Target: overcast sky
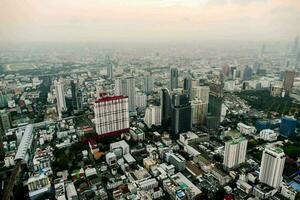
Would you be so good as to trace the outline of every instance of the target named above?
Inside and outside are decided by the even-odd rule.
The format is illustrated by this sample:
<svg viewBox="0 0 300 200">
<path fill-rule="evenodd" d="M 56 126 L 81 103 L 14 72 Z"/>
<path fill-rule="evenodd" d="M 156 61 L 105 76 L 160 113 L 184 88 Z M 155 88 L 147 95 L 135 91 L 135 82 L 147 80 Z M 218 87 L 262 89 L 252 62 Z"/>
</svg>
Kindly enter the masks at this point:
<svg viewBox="0 0 300 200">
<path fill-rule="evenodd" d="M 198 41 L 284 41 L 293 40 L 300 32 L 300 0 L 118 0 L 4 0 L 0 0 L 0 42 L 79 42 L 91 41 L 104 42 L 163 42 Z"/>
</svg>

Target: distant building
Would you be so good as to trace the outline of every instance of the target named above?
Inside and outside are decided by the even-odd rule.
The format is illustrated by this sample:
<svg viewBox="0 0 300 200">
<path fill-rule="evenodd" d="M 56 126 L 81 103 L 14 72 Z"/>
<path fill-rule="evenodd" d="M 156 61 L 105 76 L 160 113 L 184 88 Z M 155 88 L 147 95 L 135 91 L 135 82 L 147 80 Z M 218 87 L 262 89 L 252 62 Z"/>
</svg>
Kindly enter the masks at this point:
<svg viewBox="0 0 300 200">
<path fill-rule="evenodd" d="M 290 93 L 292 89 L 294 82 L 295 75 L 295 71 L 291 70 L 286 70 L 288 71 L 285 71 L 283 84 L 283 88 L 285 92 L 285 96 L 286 95 L 288 96 Z"/>
<path fill-rule="evenodd" d="M 192 125 L 192 115 L 191 104 L 189 103 L 189 99 L 187 95 L 183 94 L 173 94 L 172 98 L 171 111 L 171 131 L 172 139 L 176 139 L 179 137 L 179 133 L 182 133 L 190 130 Z"/>
<path fill-rule="evenodd" d="M 188 76 L 184 78 L 183 83 L 183 88 L 185 93 L 189 95 L 190 95 L 191 90 L 192 86 L 192 78 L 189 76 Z"/>
<path fill-rule="evenodd" d="M 274 188 L 278 188 L 281 184 L 283 171 L 286 157 L 282 149 L 277 147 L 272 147 L 274 148 L 268 148 L 263 151 L 263 152 L 260 169 L 259 178 L 260 182 L 264 183 Z"/>
<path fill-rule="evenodd" d="M 161 89 L 160 99 L 161 117 L 161 124 L 166 127 L 169 126 L 171 117 L 171 98 L 169 92 L 170 91 L 166 88 L 162 88 L 164 89 Z"/>
<path fill-rule="evenodd" d="M 11 120 L 10 113 L 4 110 L 1 110 L 0 113 L 0 130 L 4 131 L 5 132 L 9 129 L 11 128 Z"/>
<path fill-rule="evenodd" d="M 147 97 L 145 93 L 138 91 L 137 93 L 136 91 L 135 98 L 135 107 L 138 108 L 145 108 L 147 105 Z"/>
<path fill-rule="evenodd" d="M 115 83 L 115 95 L 120 96 L 127 96 L 128 98 L 129 113 L 135 113 L 136 111 L 136 106 L 135 99 L 136 101 L 135 95 L 136 97 L 135 79 L 134 77 L 128 77 L 121 79 L 117 79 Z"/>
<path fill-rule="evenodd" d="M 62 81 L 63 80 L 57 80 L 59 81 L 55 81 L 54 86 L 55 84 L 56 99 L 57 103 L 57 107 L 58 113 L 61 119 L 62 113 L 62 112 L 67 110 L 65 96 L 64 89 L 64 85 Z"/>
<path fill-rule="evenodd" d="M 170 91 L 174 91 L 172 90 L 178 88 L 178 69 L 173 67 L 170 69 Z"/>
<path fill-rule="evenodd" d="M 245 162 L 246 156 L 247 146 L 248 140 L 242 137 L 240 138 L 231 140 L 226 142 L 225 145 L 224 158 L 223 163 L 226 168 L 230 169 L 236 167 Z"/>
<path fill-rule="evenodd" d="M 81 109 L 82 107 L 82 100 L 81 93 L 78 87 L 78 82 L 73 80 L 71 82 L 71 86 L 72 102 L 72 106 L 73 110 L 75 110 L 76 111 Z"/>
<path fill-rule="evenodd" d="M 143 86 L 144 91 L 146 94 L 150 94 L 153 92 L 154 82 L 153 84 L 153 79 L 151 75 L 152 74 L 148 74 L 144 77 Z"/>
<path fill-rule="evenodd" d="M 280 134 L 286 137 L 288 137 L 295 134 L 295 132 L 298 122 L 295 118 L 286 116 L 285 116 L 281 118 L 280 131 L 279 129 Z"/>
<path fill-rule="evenodd" d="M 247 135 L 251 135 L 255 133 L 256 133 L 256 131 L 255 127 L 251 126 L 245 124 L 240 122 L 240 123 L 237 124 L 237 128 L 240 132 L 241 133 Z"/>
<path fill-rule="evenodd" d="M 192 113 L 192 124 L 201 124 L 201 125 L 205 123 L 205 118 L 207 114 L 208 110 L 208 103 L 206 102 L 204 102 L 198 99 L 195 99 L 191 101 Z"/>
<path fill-rule="evenodd" d="M 241 78 L 245 81 L 251 80 L 253 71 L 252 68 L 247 65 L 244 69 L 243 72 L 243 78 Z"/>
<path fill-rule="evenodd" d="M 260 139 L 262 139 L 266 141 L 276 141 L 278 136 L 278 135 L 274 130 L 268 129 L 264 129 L 260 131 Z"/>
<path fill-rule="evenodd" d="M 191 89 L 191 100 L 193 100 L 197 98 L 203 101 L 204 102 L 208 103 L 209 99 L 209 91 L 210 91 L 208 86 L 196 86 Z"/>
<path fill-rule="evenodd" d="M 128 98 L 123 96 L 113 96 L 111 97 L 103 97 L 97 100 L 94 105 L 95 119 L 96 133 L 97 131 L 98 135 L 107 134 L 119 135 L 123 132 L 128 132 L 129 128 L 129 119 L 128 102 Z"/>
<path fill-rule="evenodd" d="M 284 97 L 285 95 L 284 91 L 282 86 L 276 85 L 271 85 L 270 91 L 270 95 L 274 97 Z"/>
<path fill-rule="evenodd" d="M 223 99 L 223 85 L 221 84 L 212 83 L 210 86 L 209 100 L 208 107 L 209 118 L 206 119 L 210 120 L 214 120 L 212 121 L 207 121 L 207 127 L 210 129 L 216 129 L 219 127 L 221 120 L 222 105 Z"/>
<path fill-rule="evenodd" d="M 153 125 L 157 126 L 161 125 L 161 107 L 159 106 L 153 106 L 151 105 L 146 109 L 145 114 L 144 121 L 147 126 L 150 127 Z"/>
<path fill-rule="evenodd" d="M 186 161 L 181 155 L 177 154 L 171 154 L 169 158 L 169 160 L 170 164 L 174 165 L 176 170 L 178 171 L 182 171 L 185 170 L 186 166 Z"/>
<path fill-rule="evenodd" d="M 110 61 L 108 64 L 107 62 L 107 76 L 109 80 L 112 80 L 113 78 L 113 65 Z"/>
</svg>

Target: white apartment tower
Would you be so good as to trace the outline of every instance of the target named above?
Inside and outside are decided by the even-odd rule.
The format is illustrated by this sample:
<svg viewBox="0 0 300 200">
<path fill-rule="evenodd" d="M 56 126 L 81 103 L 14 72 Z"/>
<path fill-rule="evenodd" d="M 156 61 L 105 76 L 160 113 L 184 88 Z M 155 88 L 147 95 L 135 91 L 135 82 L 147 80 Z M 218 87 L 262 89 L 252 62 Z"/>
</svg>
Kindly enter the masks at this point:
<svg viewBox="0 0 300 200">
<path fill-rule="evenodd" d="M 243 137 L 235 139 L 226 142 L 225 145 L 224 158 L 223 163 L 226 168 L 230 169 L 236 167 L 245 162 L 247 148 L 247 144 L 248 140 Z"/>
<path fill-rule="evenodd" d="M 56 97 L 57 105 L 57 110 L 59 115 L 59 119 L 60 117 L 61 119 L 62 111 L 66 111 L 67 110 L 65 97 L 64 90 L 64 85 L 62 80 L 58 80 L 54 82 L 55 88 Z"/>
<path fill-rule="evenodd" d="M 161 110 L 160 106 L 153 106 L 151 105 L 146 109 L 145 114 L 144 121 L 147 126 L 150 127 L 153 125 L 157 125 L 155 126 L 161 125 Z"/>
<path fill-rule="evenodd" d="M 125 77 L 127 78 L 117 79 L 115 82 L 115 95 L 118 95 L 127 96 L 128 98 L 129 112 L 134 113 L 132 112 L 136 112 L 136 102 L 135 104 L 136 98 L 135 100 L 136 93 L 135 82 L 135 78 L 133 77 Z"/>
<path fill-rule="evenodd" d="M 259 178 L 260 182 L 264 183 L 274 188 L 278 188 L 280 186 L 282 179 L 282 175 L 286 158 L 284 152 L 281 148 L 277 147 L 272 147 L 274 148 L 266 148 L 263 152 L 260 169 Z"/>
<path fill-rule="evenodd" d="M 113 96 L 111 97 L 104 97 L 100 98 L 96 101 L 94 105 L 95 121 L 96 131 L 98 135 L 102 135 L 104 134 L 114 136 L 119 135 L 124 132 L 127 132 L 129 129 L 129 119 L 128 102 L 128 98 L 124 96 Z"/>
</svg>

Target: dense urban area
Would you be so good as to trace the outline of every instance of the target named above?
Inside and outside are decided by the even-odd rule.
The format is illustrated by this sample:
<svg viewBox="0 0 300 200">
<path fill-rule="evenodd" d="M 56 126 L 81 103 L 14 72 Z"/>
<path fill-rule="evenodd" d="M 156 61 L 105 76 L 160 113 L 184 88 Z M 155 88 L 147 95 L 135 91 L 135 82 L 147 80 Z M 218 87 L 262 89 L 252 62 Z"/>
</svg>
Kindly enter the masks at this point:
<svg viewBox="0 0 300 200">
<path fill-rule="evenodd" d="M 53 48 L 44 47 L 9 49 L 0 52 L 0 196 L 4 200 L 41 199 L 73 200 L 98 199 L 122 199 L 132 200 L 163 199 L 183 200 L 196 199 L 230 200 L 247 199 L 295 200 L 300 198 L 300 138 L 298 129 L 300 117 L 300 55 L 298 36 L 287 48 L 277 44 L 253 45 L 225 49 L 196 47 L 192 49 L 183 46 L 181 50 L 175 47 L 152 49 L 138 48 L 103 49 L 99 47 Z"/>
</svg>

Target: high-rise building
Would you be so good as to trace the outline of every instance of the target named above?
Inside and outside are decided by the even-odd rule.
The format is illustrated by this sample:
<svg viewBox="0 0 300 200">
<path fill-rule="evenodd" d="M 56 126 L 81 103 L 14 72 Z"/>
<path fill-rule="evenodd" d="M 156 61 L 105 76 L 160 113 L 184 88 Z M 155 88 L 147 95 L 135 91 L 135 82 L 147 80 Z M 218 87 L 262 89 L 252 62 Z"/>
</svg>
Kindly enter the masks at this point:
<svg viewBox="0 0 300 200">
<path fill-rule="evenodd" d="M 289 70 L 285 71 L 285 72 L 283 84 L 283 88 L 285 92 L 286 95 L 289 95 L 292 89 L 294 82 L 295 75 L 295 71 L 291 70 Z"/>
<path fill-rule="evenodd" d="M 147 126 L 150 127 L 153 125 L 157 126 L 160 125 L 161 125 L 161 107 L 159 106 L 155 106 L 151 105 L 146 109 L 145 114 L 144 121 Z"/>
<path fill-rule="evenodd" d="M 207 86 L 196 86 L 192 88 L 191 93 L 191 100 L 198 99 L 199 99 L 204 102 L 207 103 L 208 103 L 209 99 L 209 87 Z"/>
<path fill-rule="evenodd" d="M 169 126 L 170 122 L 171 114 L 170 116 L 171 110 L 171 100 L 169 92 L 170 91 L 166 88 L 162 88 L 161 91 L 160 98 L 161 116 L 161 124 L 166 127 Z"/>
<path fill-rule="evenodd" d="M 56 100 L 57 104 L 57 108 L 59 116 L 60 119 L 62 116 L 62 112 L 67 110 L 65 96 L 64 89 L 64 85 L 62 80 L 57 80 L 56 82 L 55 80 L 54 86 L 55 84 Z"/>
<path fill-rule="evenodd" d="M 189 76 L 188 76 L 184 78 L 183 87 L 184 91 L 188 91 L 189 92 L 191 90 L 192 86 L 192 78 Z"/>
<path fill-rule="evenodd" d="M 11 121 L 10 114 L 6 111 L 5 110 L 1 110 L 0 113 L 0 129 L 5 132 L 9 129 L 11 128 Z"/>
<path fill-rule="evenodd" d="M 172 95 L 171 114 L 171 131 L 172 139 L 174 140 L 178 138 L 180 133 L 185 132 L 190 130 L 192 126 L 192 121 L 191 104 L 190 104 L 188 95 L 184 94 L 174 94 Z"/>
<path fill-rule="evenodd" d="M 202 100 L 195 98 L 197 99 L 195 99 L 191 101 L 192 115 L 192 124 L 198 124 L 203 125 L 205 122 L 205 118 L 207 114 L 208 108 L 208 103 L 206 102 L 200 101 Z"/>
<path fill-rule="evenodd" d="M 247 65 L 244 69 L 243 71 L 243 75 L 242 79 L 245 81 L 251 80 L 253 71 L 252 68 Z"/>
<path fill-rule="evenodd" d="M 178 88 L 178 69 L 174 67 L 173 66 L 170 70 L 170 91 L 172 91 L 174 89 Z"/>
<path fill-rule="evenodd" d="M 72 103 L 72 107 L 74 111 L 76 111 L 80 109 L 81 109 L 81 100 L 80 93 L 81 95 L 80 91 L 79 93 L 78 82 L 73 80 L 71 82 L 71 87 Z"/>
<path fill-rule="evenodd" d="M 137 91 L 135 97 L 135 107 L 138 108 L 145 108 L 147 105 L 147 98 L 146 94 L 142 93 L 144 92 Z"/>
<path fill-rule="evenodd" d="M 246 156 L 247 146 L 248 140 L 243 137 L 235 139 L 225 142 L 225 146 L 224 157 L 223 163 L 226 168 L 229 169 L 237 167 L 241 164 L 245 162 Z"/>
<path fill-rule="evenodd" d="M 109 80 L 112 80 L 113 78 L 113 65 L 110 61 L 108 64 L 107 62 L 107 76 Z"/>
<path fill-rule="evenodd" d="M 283 137 L 288 137 L 295 134 L 295 131 L 298 124 L 298 121 L 293 117 L 292 117 L 285 116 L 281 118 L 280 129 L 279 131 L 281 135 L 285 136 Z"/>
<path fill-rule="evenodd" d="M 284 152 L 281 148 L 277 147 L 274 147 L 270 148 L 266 148 L 263 152 L 260 169 L 259 178 L 260 182 L 264 183 L 274 188 L 278 188 L 281 184 L 283 171 L 286 157 L 285 156 Z"/>
<path fill-rule="evenodd" d="M 136 96 L 135 79 L 134 77 L 125 77 L 127 78 L 118 79 L 116 80 L 115 85 L 115 95 L 121 95 L 126 96 L 128 97 L 129 111 L 131 113 L 135 113 L 136 111 L 135 94 Z"/>
<path fill-rule="evenodd" d="M 223 85 L 221 84 L 217 84 L 214 83 L 210 84 L 209 102 L 208 105 L 208 114 L 210 117 L 206 119 L 212 119 L 213 121 L 213 123 L 206 123 L 209 124 L 213 125 L 207 128 L 212 129 L 217 129 L 219 126 L 221 120 L 221 116 L 223 97 Z"/>
<path fill-rule="evenodd" d="M 145 76 L 144 79 L 143 83 L 144 85 L 143 84 L 144 92 L 147 94 L 151 94 L 153 91 L 153 85 L 154 87 L 153 83 L 153 79 L 151 75 L 149 74 Z"/>
<path fill-rule="evenodd" d="M 120 133 L 128 132 L 129 128 L 129 118 L 128 101 L 128 97 L 122 96 L 114 96 L 110 97 L 106 96 L 106 97 L 99 98 L 95 103 L 94 105 L 95 119 L 95 123 L 96 131 L 99 135 L 103 135 L 114 136 L 122 134 Z"/>
</svg>

